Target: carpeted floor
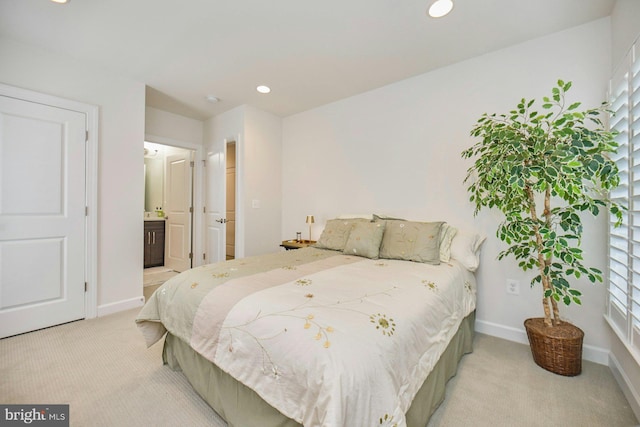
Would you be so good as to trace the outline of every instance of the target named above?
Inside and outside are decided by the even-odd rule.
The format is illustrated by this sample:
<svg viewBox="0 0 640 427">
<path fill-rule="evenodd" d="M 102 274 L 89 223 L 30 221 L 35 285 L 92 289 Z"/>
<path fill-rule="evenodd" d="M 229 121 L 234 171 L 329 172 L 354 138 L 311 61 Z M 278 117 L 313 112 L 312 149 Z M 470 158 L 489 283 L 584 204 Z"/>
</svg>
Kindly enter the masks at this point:
<svg viewBox="0 0 640 427">
<path fill-rule="evenodd" d="M 143 295 L 145 299 L 145 301 L 148 301 L 151 296 L 161 285 L 162 284 L 156 284 L 158 285 L 153 285 L 145 286 L 143 289 Z"/>
<path fill-rule="evenodd" d="M 163 266 L 160 267 L 153 267 L 144 269 L 143 290 L 143 294 L 145 298 L 145 301 L 148 301 L 153 292 L 166 281 L 180 273 L 173 270 L 167 268 Z"/>
<path fill-rule="evenodd" d="M 162 365 L 160 343 L 147 350 L 134 322 L 138 309 L 95 319 L 81 321 L 0 340 L 0 403 L 48 404 L 69 403 L 71 426 L 226 426 L 219 416 L 206 405 L 191 388 L 182 374 Z M 581 376 L 569 378 L 547 373 L 532 362 L 528 346 L 478 334 L 474 343 L 474 352 L 463 358 L 457 375 L 448 383 L 446 399 L 433 416 L 427 427 L 563 426 L 628 427 L 638 423 L 607 366 L 585 362 Z"/>
<path fill-rule="evenodd" d="M 159 285 L 163 283 L 172 277 L 173 277 L 180 273 L 173 270 L 169 269 L 165 267 L 152 267 L 144 270 L 143 281 L 143 286 L 146 287 L 150 286 Z"/>
</svg>

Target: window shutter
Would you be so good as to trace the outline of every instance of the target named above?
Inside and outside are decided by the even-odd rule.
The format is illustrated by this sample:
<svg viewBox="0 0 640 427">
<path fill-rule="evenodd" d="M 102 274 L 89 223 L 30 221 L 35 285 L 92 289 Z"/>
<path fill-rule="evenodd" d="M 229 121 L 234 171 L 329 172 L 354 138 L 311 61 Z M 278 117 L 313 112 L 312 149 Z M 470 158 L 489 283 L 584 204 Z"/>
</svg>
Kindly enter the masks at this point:
<svg viewBox="0 0 640 427">
<path fill-rule="evenodd" d="M 614 227 L 616 217 L 610 214 L 609 226 L 608 288 L 609 294 L 607 312 L 607 318 L 618 334 L 632 350 L 635 357 L 640 361 L 640 61 L 637 57 L 640 52 L 640 47 L 634 45 L 621 66 L 610 81 L 609 100 L 612 113 L 609 120 L 610 129 L 618 132 L 616 139 L 619 145 L 618 152 L 612 156 L 620 171 L 620 186 L 610 192 L 610 196 L 613 201 L 629 209 L 623 215 L 623 224 L 619 227 Z"/>
</svg>

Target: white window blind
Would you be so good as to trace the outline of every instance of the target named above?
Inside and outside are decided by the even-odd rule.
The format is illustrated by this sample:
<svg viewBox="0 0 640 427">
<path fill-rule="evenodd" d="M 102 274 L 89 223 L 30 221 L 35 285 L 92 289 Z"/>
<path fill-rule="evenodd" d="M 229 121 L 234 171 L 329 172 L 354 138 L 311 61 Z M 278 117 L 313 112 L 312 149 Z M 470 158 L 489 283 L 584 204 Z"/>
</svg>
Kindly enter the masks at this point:
<svg viewBox="0 0 640 427">
<path fill-rule="evenodd" d="M 609 221 L 608 295 L 607 316 L 609 322 L 640 364 L 640 61 L 637 57 L 640 53 L 640 46 L 634 45 L 623 63 L 610 81 L 609 96 L 611 115 L 609 123 L 611 129 L 618 132 L 616 139 L 619 144 L 618 153 L 611 157 L 616 163 L 620 172 L 620 186 L 611 192 L 610 196 L 613 201 L 629 209 L 623 214 L 624 219 L 621 227 L 614 227 L 616 217 L 611 215 Z"/>
</svg>

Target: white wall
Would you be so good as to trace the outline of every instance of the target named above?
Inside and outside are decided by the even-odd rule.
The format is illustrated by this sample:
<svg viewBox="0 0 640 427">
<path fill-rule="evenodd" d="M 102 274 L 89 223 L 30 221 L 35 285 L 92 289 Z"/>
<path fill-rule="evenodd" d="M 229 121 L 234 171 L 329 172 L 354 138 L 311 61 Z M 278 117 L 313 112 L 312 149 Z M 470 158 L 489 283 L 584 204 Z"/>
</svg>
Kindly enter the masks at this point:
<svg viewBox="0 0 640 427">
<path fill-rule="evenodd" d="M 485 55 L 286 118 L 283 122 L 283 193 L 282 238 L 291 238 L 297 230 L 305 230 L 304 215 L 314 214 L 319 222 L 314 229 L 314 237 L 318 237 L 325 221 L 341 213 L 382 213 L 418 220 L 445 220 L 460 227 L 477 229 L 488 235 L 482 254 L 482 265 L 477 274 L 479 282 L 477 325 L 479 330 L 527 343 L 523 325 L 524 318 L 542 316 L 541 289 L 527 287 L 532 274 L 522 274 L 514 260 L 496 262 L 497 253 L 504 247 L 495 236 L 495 229 L 502 217 L 498 212 L 483 212 L 476 219 L 463 182 L 470 163 L 460 158 L 461 151 L 475 143 L 468 133 L 482 112 L 508 112 L 522 99 L 548 95 L 558 78 L 574 82 L 570 95 L 571 100 L 581 100 L 584 106 L 596 106 L 604 100 L 610 69 L 610 20 L 606 18 L 569 30 Z M 611 333 L 603 320 L 605 287 L 581 281 L 576 286 L 584 291 L 584 305 L 563 310 L 564 315 L 585 330 L 585 356 L 606 363 Z M 587 264 L 604 269 L 606 245 L 606 217 L 596 221 L 587 220 L 584 243 Z M 516 296 L 505 294 L 506 278 L 521 280 L 521 294 Z"/>
<path fill-rule="evenodd" d="M 98 257 L 97 261 L 98 285 L 98 315 L 142 304 L 142 286 L 143 238 L 141 215 L 144 199 L 144 185 L 142 153 L 144 134 L 144 110 L 145 88 L 143 84 L 113 74 L 101 67 L 86 63 L 3 38 L 0 42 L 0 82 L 15 86 L 99 106 L 98 175 Z"/>
<path fill-rule="evenodd" d="M 203 134 L 204 124 L 202 121 L 186 117 L 147 106 L 145 110 L 145 134 L 148 136 L 156 136 L 166 140 L 171 140 L 185 142 L 201 146 L 203 143 Z"/>
<path fill-rule="evenodd" d="M 639 24 L 640 16 L 640 1 L 636 0 L 617 0 L 611 14 L 612 26 L 612 43 L 611 47 L 612 53 L 612 69 L 615 69 L 627 54 L 633 43 L 640 35 L 640 28 Z"/>
<path fill-rule="evenodd" d="M 235 141 L 238 137 L 244 133 L 244 106 L 240 106 L 218 115 L 210 119 L 205 122 L 205 127 L 204 142 L 206 147 L 210 147 L 226 139 Z"/>
<path fill-rule="evenodd" d="M 244 194 L 239 196 L 244 198 L 245 214 L 245 256 L 255 255 L 278 251 L 281 242 L 282 184 L 282 119 L 272 114 L 263 111 L 251 106 L 245 106 L 245 131 L 243 159 Z M 254 208 L 252 203 L 255 199 L 259 202 L 259 208 Z"/>
</svg>

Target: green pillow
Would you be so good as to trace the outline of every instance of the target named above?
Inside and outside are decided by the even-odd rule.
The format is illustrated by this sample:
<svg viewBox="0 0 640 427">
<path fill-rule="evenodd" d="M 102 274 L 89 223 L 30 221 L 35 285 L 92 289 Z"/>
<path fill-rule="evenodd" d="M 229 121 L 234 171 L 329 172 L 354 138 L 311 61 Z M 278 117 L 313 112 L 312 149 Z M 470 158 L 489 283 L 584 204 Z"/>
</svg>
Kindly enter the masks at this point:
<svg viewBox="0 0 640 427">
<path fill-rule="evenodd" d="M 405 260 L 432 264 L 436 265 L 440 263 L 440 232 L 444 222 L 430 222 L 426 223 L 422 222 L 404 221 L 397 220 L 395 221 L 386 221 L 386 225 L 379 253 L 380 258 L 395 259 Z"/>
<path fill-rule="evenodd" d="M 355 219 L 336 219 L 328 220 L 326 225 L 320 237 L 315 245 L 317 248 L 343 251 L 352 228 L 355 224 L 360 222 L 367 223 L 371 220 L 353 218 Z"/>
<path fill-rule="evenodd" d="M 385 226 L 384 222 L 357 222 L 351 230 L 343 252 L 346 254 L 360 256 L 372 259 L 378 259 L 380 246 L 383 237 Z"/>
</svg>

